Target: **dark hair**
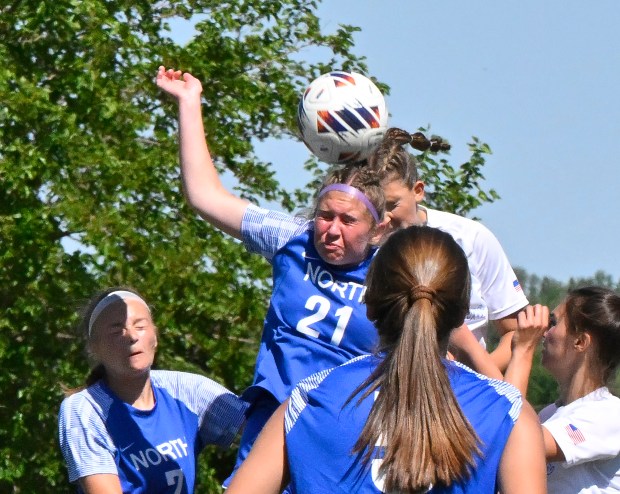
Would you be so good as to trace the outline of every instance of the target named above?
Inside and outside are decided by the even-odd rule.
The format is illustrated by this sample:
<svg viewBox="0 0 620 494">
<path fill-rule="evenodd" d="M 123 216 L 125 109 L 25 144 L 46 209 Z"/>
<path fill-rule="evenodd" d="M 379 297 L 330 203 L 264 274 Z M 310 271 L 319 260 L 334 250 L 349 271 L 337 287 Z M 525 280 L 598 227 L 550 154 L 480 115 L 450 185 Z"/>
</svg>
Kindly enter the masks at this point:
<svg viewBox="0 0 620 494">
<path fill-rule="evenodd" d="M 572 334 L 579 334 L 587 331 L 593 338 L 595 346 L 597 359 L 604 370 L 603 382 L 607 383 L 614 373 L 620 362 L 620 295 L 607 288 L 592 286 L 588 286 L 570 290 L 565 300 L 565 311 L 568 332 Z"/>
<path fill-rule="evenodd" d="M 401 129 L 392 127 L 388 129 L 384 135 L 381 144 L 368 160 L 368 165 L 378 173 L 382 183 L 389 182 L 397 179 L 402 181 L 410 190 L 418 179 L 418 160 L 404 148 L 409 144 L 415 149 L 422 151 L 442 151 L 450 149 L 450 145 L 440 137 L 433 137 L 429 140 L 420 132 L 411 134 Z"/>
<path fill-rule="evenodd" d="M 364 453 L 364 460 L 369 463 L 379 439 L 386 445 L 380 474 L 385 476 L 386 492 L 398 491 L 410 492 L 428 488 L 429 484 L 448 485 L 458 479 L 467 478 L 474 464 L 474 454 L 479 453 L 477 435 L 463 414 L 451 387 L 443 360 L 451 331 L 462 324 L 469 309 L 470 277 L 466 256 L 454 239 L 444 231 L 424 226 L 413 226 L 393 233 L 376 255 L 369 270 L 365 298 L 368 315 L 377 328 L 380 340 L 379 351 L 386 355 L 371 376 L 352 395 L 365 391 L 359 401 L 380 388 L 366 423 L 354 448 L 354 453 Z"/>
<path fill-rule="evenodd" d="M 319 192 L 327 186 L 338 183 L 346 184 L 354 187 L 359 190 L 365 195 L 375 208 L 380 219 L 385 215 L 385 198 L 379 176 L 375 171 L 355 164 L 349 164 L 344 166 L 335 168 L 330 171 L 325 178 Z M 318 198 L 314 209 L 315 215 L 318 205 Z"/>
<path fill-rule="evenodd" d="M 90 319 L 93 312 L 99 302 L 109 294 L 115 291 L 122 290 L 131 292 L 143 298 L 141 294 L 136 290 L 132 288 L 124 286 L 117 286 L 104 289 L 94 295 L 80 312 L 81 317 L 78 326 L 78 330 L 85 344 L 88 360 L 93 365 L 82 386 L 71 388 L 60 384 L 65 396 L 69 396 L 82 390 L 94 384 L 105 377 L 105 367 L 100 363 L 94 361 L 90 352 L 89 347 L 91 336 L 89 329 Z"/>
</svg>

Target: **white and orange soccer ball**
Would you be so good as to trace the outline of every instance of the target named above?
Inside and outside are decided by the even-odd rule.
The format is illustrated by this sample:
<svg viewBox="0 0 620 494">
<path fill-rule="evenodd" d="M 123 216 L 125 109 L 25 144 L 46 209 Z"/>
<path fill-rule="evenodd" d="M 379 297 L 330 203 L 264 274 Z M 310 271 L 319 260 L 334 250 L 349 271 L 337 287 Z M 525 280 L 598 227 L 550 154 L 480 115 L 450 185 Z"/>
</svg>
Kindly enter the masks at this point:
<svg viewBox="0 0 620 494">
<path fill-rule="evenodd" d="M 358 162 L 368 158 L 379 144 L 387 128 L 388 114 L 384 96 L 374 83 L 363 75 L 351 72 L 334 71 L 322 75 L 311 82 L 300 99 L 297 120 L 302 139 L 311 152 L 326 163 L 335 164 Z"/>
</svg>

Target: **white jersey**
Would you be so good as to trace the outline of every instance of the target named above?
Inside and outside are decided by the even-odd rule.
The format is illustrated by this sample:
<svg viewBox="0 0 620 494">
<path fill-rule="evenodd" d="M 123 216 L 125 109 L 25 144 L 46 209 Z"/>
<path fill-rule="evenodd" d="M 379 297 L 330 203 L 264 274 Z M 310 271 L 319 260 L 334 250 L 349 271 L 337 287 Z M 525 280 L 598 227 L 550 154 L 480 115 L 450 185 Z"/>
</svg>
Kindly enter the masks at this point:
<svg viewBox="0 0 620 494">
<path fill-rule="evenodd" d="M 454 214 L 417 206 L 427 213 L 427 226 L 437 228 L 450 234 L 465 252 L 471 276 L 471 289 L 470 308 L 465 322 L 485 348 L 489 320 L 497 320 L 512 314 L 526 306 L 528 301 L 506 256 L 498 240 L 488 228 L 476 221 Z"/>
<path fill-rule="evenodd" d="M 602 387 L 587 395 L 567 405 L 558 408 L 554 403 L 541 410 L 539 417 L 544 426 L 552 435 L 565 456 L 565 462 L 552 462 L 547 465 L 548 494 L 569 494 L 620 493 L 620 399 L 612 395 L 606 387 Z"/>
</svg>

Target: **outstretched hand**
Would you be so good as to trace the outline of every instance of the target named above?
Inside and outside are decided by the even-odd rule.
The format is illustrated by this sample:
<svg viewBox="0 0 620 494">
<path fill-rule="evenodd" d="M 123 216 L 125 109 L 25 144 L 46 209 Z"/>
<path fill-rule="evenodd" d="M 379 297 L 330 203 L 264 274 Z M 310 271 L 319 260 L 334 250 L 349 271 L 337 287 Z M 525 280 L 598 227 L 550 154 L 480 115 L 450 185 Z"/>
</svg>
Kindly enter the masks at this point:
<svg viewBox="0 0 620 494">
<path fill-rule="evenodd" d="M 157 86 L 178 100 L 192 97 L 199 96 L 202 91 L 202 86 L 199 80 L 188 73 L 184 73 L 179 70 L 167 69 L 163 66 L 159 66 L 156 78 Z"/>
<path fill-rule="evenodd" d="M 538 304 L 533 306 L 529 305 L 519 312 L 517 316 L 518 327 L 512 339 L 512 348 L 531 348 L 536 347 L 549 326 L 549 307 Z"/>
</svg>

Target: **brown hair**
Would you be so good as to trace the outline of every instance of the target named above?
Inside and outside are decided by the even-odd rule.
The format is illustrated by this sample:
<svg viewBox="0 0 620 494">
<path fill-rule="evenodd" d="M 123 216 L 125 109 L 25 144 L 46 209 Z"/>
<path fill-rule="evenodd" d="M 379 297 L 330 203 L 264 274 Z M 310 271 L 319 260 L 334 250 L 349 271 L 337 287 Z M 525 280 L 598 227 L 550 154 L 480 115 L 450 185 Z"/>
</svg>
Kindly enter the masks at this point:
<svg viewBox="0 0 620 494">
<path fill-rule="evenodd" d="M 456 480 L 467 478 L 474 463 L 474 454 L 479 453 L 477 435 L 463 414 L 452 390 L 443 361 L 451 330 L 462 325 L 469 308 L 470 277 L 466 256 L 454 239 L 444 231 L 424 226 L 414 226 L 393 233 L 379 250 L 368 273 L 365 300 L 369 317 L 378 329 L 380 341 L 378 350 L 386 355 L 370 377 L 354 392 L 353 397 L 365 389 L 360 401 L 380 388 L 362 432 L 354 448 L 354 453 L 364 453 L 365 462 L 371 461 L 375 445 L 380 441 L 386 446 L 379 473 L 385 477 L 386 492 L 400 491 L 407 492 L 425 491 L 431 485 L 449 485 Z"/>
<path fill-rule="evenodd" d="M 350 185 L 361 191 L 365 195 L 375 208 L 380 219 L 382 219 L 385 213 L 385 198 L 379 176 L 374 170 L 354 164 L 350 164 L 342 167 L 335 168 L 330 171 L 325 178 L 318 192 L 330 185 L 338 183 Z M 315 215 L 318 205 L 318 201 L 317 199 L 314 210 Z"/>
<path fill-rule="evenodd" d="M 571 290 L 564 301 L 568 332 L 575 335 L 585 332 L 590 333 L 594 341 L 597 360 L 604 370 L 602 378 L 603 382 L 607 383 L 613 375 L 620 362 L 620 295 L 607 288 L 592 286 L 588 286 Z"/>
<path fill-rule="evenodd" d="M 133 288 L 122 286 L 106 288 L 94 295 L 80 312 L 81 319 L 77 329 L 84 341 L 88 359 L 92 366 L 90 371 L 85 380 L 84 384 L 80 386 L 72 388 L 61 383 L 61 387 L 65 396 L 69 396 L 78 392 L 94 384 L 106 376 L 105 367 L 100 363 L 95 361 L 89 349 L 89 345 L 92 335 L 89 330 L 89 325 L 91 316 L 98 303 L 109 294 L 115 291 L 122 290 L 131 292 L 143 298 L 138 291 Z"/>
<path fill-rule="evenodd" d="M 420 132 L 411 134 L 401 129 L 393 127 L 388 129 L 383 137 L 381 144 L 368 160 L 368 165 L 379 174 L 382 183 L 389 182 L 397 179 L 402 181 L 410 190 L 418 179 L 418 160 L 404 148 L 409 144 L 415 149 L 422 151 L 445 151 L 450 149 L 450 145 L 440 137 L 433 137 L 429 140 Z"/>
</svg>

